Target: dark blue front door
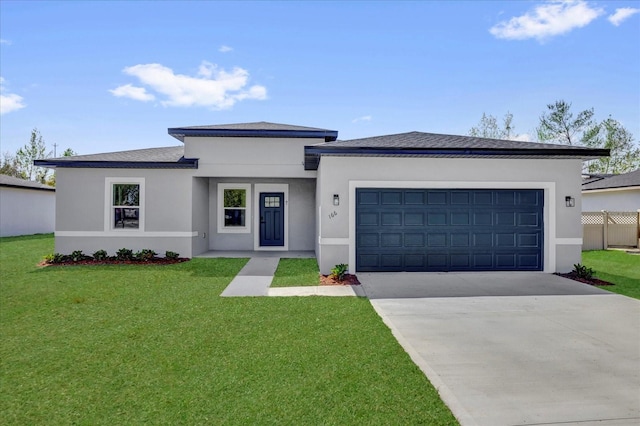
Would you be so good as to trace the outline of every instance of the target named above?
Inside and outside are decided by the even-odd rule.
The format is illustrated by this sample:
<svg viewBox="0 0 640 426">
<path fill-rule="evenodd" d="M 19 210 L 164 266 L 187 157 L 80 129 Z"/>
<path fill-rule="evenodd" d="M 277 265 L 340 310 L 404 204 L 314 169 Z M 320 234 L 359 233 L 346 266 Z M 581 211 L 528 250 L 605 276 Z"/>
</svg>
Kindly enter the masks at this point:
<svg viewBox="0 0 640 426">
<path fill-rule="evenodd" d="M 537 189 L 426 189 L 365 188 L 356 190 L 356 271 L 428 271 L 543 270 L 544 202 L 544 191 Z"/>
<path fill-rule="evenodd" d="M 284 246 L 284 193 L 278 192 L 273 193 L 260 193 L 260 246 Z"/>
</svg>

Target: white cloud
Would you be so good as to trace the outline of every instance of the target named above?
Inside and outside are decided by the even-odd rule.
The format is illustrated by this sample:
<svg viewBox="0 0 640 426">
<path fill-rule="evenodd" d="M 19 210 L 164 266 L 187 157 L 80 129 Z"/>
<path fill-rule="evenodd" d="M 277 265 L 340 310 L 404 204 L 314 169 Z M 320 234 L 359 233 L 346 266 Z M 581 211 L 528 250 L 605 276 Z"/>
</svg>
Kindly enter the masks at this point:
<svg viewBox="0 0 640 426">
<path fill-rule="evenodd" d="M 156 98 L 151 94 L 147 93 L 145 88 L 140 87 L 136 87 L 130 84 L 126 85 L 120 86 L 113 90 L 109 90 L 114 96 L 119 97 L 124 97 L 140 101 L 150 101 Z"/>
<path fill-rule="evenodd" d="M 160 64 L 141 64 L 125 68 L 124 73 L 138 78 L 142 85 L 155 92 L 158 98 L 164 98 L 160 103 L 164 106 L 176 106 L 180 107 L 201 106 L 217 109 L 231 108 L 236 102 L 247 99 L 263 100 L 267 98 L 267 92 L 265 86 L 255 85 L 247 88 L 249 77 L 249 72 L 237 66 L 228 72 L 214 64 L 204 61 L 199 67 L 196 77 L 180 74 L 175 74 L 173 70 Z M 138 89 L 137 93 L 146 97 L 138 100 L 148 100 L 146 96 L 153 96 L 144 89 L 128 85 L 120 87 L 110 92 L 117 96 L 115 92 L 124 87 L 130 86 L 127 90 Z"/>
<path fill-rule="evenodd" d="M 21 96 L 14 94 L 9 93 L 7 94 L 3 93 L 5 90 L 4 84 L 5 80 L 3 77 L 0 77 L 0 115 L 15 111 L 26 107 Z"/>
<path fill-rule="evenodd" d="M 625 20 L 635 14 L 640 12 L 640 9 L 636 8 L 617 8 L 614 14 L 608 17 L 609 22 L 616 26 L 618 26 Z"/>
<path fill-rule="evenodd" d="M 224 45 L 223 45 L 219 47 L 219 52 L 224 53 L 225 53 L 235 50 L 232 47 Z"/>
<path fill-rule="evenodd" d="M 359 117 L 357 118 L 352 120 L 352 123 L 365 122 L 365 121 L 368 122 L 372 120 L 372 116 L 368 115 L 366 116 Z"/>
<path fill-rule="evenodd" d="M 585 26 L 604 13 L 604 9 L 592 7 L 584 0 L 552 0 L 538 6 L 521 16 L 514 17 L 507 21 L 503 21 L 494 26 L 489 30 L 491 34 L 498 38 L 506 39 L 521 40 L 533 38 L 543 41 L 554 36 L 560 35 Z"/>
<path fill-rule="evenodd" d="M 12 45 L 11 44 L 13 43 L 9 40 L 5 39 L 0 39 L 0 44 Z"/>
</svg>

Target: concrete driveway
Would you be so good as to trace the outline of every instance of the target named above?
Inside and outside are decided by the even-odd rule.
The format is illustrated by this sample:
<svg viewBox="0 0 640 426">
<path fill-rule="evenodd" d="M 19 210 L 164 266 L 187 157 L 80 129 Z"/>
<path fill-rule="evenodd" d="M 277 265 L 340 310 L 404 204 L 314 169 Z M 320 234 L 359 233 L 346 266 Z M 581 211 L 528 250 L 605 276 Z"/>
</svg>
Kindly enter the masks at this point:
<svg viewBox="0 0 640 426">
<path fill-rule="evenodd" d="M 640 425 L 640 301 L 600 290 L 596 288 L 552 275 L 539 273 L 504 273 L 359 273 L 358 277 L 373 306 L 417 365 L 423 370 L 462 425 Z"/>
</svg>

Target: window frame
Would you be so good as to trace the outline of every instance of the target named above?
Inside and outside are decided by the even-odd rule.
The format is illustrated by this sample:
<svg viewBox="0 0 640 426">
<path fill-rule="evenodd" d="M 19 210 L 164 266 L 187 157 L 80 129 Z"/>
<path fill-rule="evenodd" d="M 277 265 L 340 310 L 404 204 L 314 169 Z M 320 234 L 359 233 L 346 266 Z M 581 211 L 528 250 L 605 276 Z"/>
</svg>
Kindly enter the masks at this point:
<svg viewBox="0 0 640 426">
<path fill-rule="evenodd" d="M 135 177 L 137 178 L 127 177 L 107 177 L 105 180 L 105 207 L 104 226 L 105 232 L 130 233 L 139 233 L 144 232 L 145 228 L 145 178 Z M 118 184 L 139 185 L 138 204 L 135 208 L 138 208 L 138 228 L 120 228 L 115 226 L 115 210 L 116 206 L 113 205 L 114 193 L 114 187 Z"/>
<path fill-rule="evenodd" d="M 252 212 L 251 203 L 251 184 L 225 183 L 218 183 L 217 190 L 217 229 L 218 233 L 250 233 L 251 231 Z M 224 197 L 224 190 L 245 190 L 245 226 L 225 226 L 224 219 L 225 214 Z M 238 209 L 238 207 L 234 207 L 233 208 Z"/>
</svg>

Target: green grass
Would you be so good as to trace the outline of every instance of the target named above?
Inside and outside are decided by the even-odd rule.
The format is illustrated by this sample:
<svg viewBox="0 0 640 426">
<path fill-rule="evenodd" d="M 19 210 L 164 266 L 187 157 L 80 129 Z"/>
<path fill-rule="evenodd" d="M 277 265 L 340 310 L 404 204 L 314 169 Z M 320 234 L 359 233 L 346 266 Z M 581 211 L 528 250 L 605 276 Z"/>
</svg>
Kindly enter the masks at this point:
<svg viewBox="0 0 640 426">
<path fill-rule="evenodd" d="M 311 286 L 315 286 L 319 285 L 319 270 L 317 262 L 315 258 L 283 258 L 280 261 L 272 282 L 271 287 Z"/>
<path fill-rule="evenodd" d="M 623 251 L 615 250 L 602 250 L 600 251 L 586 251 L 582 253 L 582 263 L 596 271 L 595 276 L 601 279 L 616 284 L 613 286 L 600 287 L 604 289 L 631 297 L 640 299 L 640 255 L 627 253 Z"/>
<path fill-rule="evenodd" d="M 85 424 L 90 425 L 167 424 L 324 424 L 422 424 L 433 425 L 458 424 L 420 370 L 413 364 L 365 298 L 278 297 L 220 298 L 220 293 L 244 264 L 246 259 L 200 259 L 169 266 L 140 265 L 36 268 L 43 255 L 53 251 L 53 238 L 43 237 L 0 239 L 0 410 L 3 424 Z"/>
</svg>

